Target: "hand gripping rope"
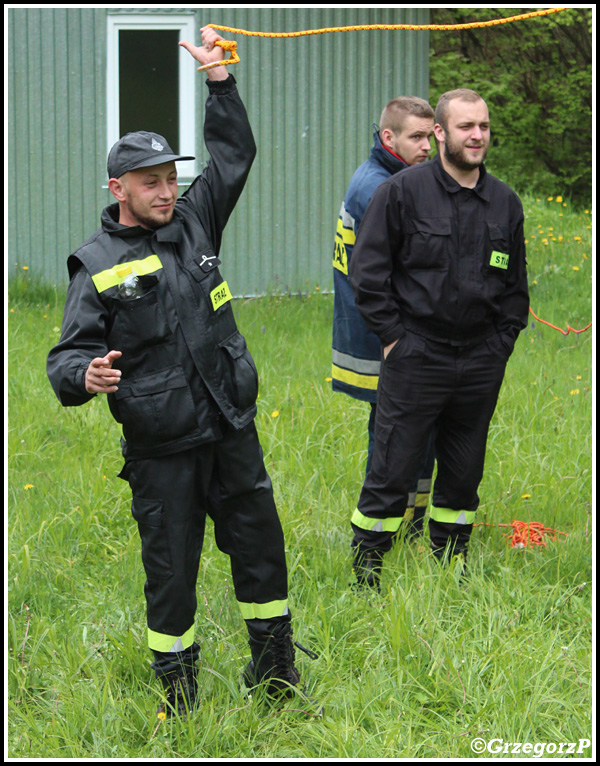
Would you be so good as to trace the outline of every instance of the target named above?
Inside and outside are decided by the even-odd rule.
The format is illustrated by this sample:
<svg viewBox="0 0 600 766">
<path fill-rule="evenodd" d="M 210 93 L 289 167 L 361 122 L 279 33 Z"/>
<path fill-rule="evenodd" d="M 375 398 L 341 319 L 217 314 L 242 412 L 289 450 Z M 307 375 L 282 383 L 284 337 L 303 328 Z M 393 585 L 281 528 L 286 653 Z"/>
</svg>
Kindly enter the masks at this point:
<svg viewBox="0 0 600 766">
<path fill-rule="evenodd" d="M 214 29 L 231 33 L 252 36 L 276 38 L 290 38 L 318 34 L 367 30 L 410 30 L 417 31 L 430 30 L 437 31 L 479 28 L 499 25 L 560 12 L 567 8 L 551 8 L 515 16 L 487 21 L 458 24 L 437 25 L 385 24 L 362 25 L 306 30 L 288 33 L 261 32 L 251 31 L 214 24 L 207 25 Z M 214 43 L 231 54 L 229 58 L 199 67 L 197 71 L 203 71 L 221 65 L 225 66 L 237 63 L 241 60 L 237 54 L 237 41 L 219 40 Z"/>
</svg>

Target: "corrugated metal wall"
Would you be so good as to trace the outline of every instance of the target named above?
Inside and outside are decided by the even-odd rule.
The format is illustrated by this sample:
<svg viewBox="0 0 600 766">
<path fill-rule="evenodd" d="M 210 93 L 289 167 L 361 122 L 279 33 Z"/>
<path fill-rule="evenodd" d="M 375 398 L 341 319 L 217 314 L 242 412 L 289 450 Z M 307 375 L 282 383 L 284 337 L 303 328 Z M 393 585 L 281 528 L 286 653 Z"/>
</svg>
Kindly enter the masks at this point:
<svg viewBox="0 0 600 766">
<path fill-rule="evenodd" d="M 254 295 L 270 291 L 303 291 L 331 287 L 331 257 L 338 210 L 349 179 L 355 168 L 369 155 L 373 126 L 387 101 L 401 93 L 428 97 L 428 33 L 424 31 L 388 31 L 376 30 L 282 38 L 237 37 L 241 63 L 233 68 L 255 132 L 259 152 L 250 179 L 225 235 L 222 254 L 228 281 L 235 294 Z M 112 199 L 105 187 L 106 131 L 106 9 L 69 8 L 10 9 L 8 35 L 9 273 L 25 265 L 57 284 L 66 281 L 66 256 L 98 227 L 100 209 Z M 196 11 L 197 27 L 210 23 L 263 32 L 285 32 L 360 24 L 427 24 L 429 9 L 331 9 L 299 8 L 243 9 L 226 7 Z M 197 88 L 198 104 L 206 99 L 205 79 L 199 74 Z M 199 133 L 197 157 L 207 158 Z"/>
</svg>

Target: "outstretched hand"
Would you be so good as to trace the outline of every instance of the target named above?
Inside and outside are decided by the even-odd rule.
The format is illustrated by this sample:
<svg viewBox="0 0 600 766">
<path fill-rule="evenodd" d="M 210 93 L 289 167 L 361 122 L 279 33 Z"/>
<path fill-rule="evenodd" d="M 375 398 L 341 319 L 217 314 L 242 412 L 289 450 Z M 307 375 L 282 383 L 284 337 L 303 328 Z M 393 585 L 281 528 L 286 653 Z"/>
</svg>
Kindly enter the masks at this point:
<svg viewBox="0 0 600 766">
<path fill-rule="evenodd" d="M 121 378 L 121 371 L 117 369 L 112 368 L 113 363 L 122 356 L 122 352 L 115 350 L 111 350 L 105 357 L 93 359 L 88 368 L 85 375 L 85 385 L 87 393 L 113 393 L 118 390 L 118 384 Z"/>
<path fill-rule="evenodd" d="M 223 39 L 212 27 L 206 26 L 201 28 L 202 41 L 202 45 L 197 46 L 187 41 L 180 41 L 179 45 L 185 48 L 202 66 L 222 60 L 226 55 L 222 48 L 214 44 L 218 41 Z M 228 73 L 225 66 L 214 67 L 206 71 L 208 79 L 219 80 L 227 79 Z"/>
</svg>

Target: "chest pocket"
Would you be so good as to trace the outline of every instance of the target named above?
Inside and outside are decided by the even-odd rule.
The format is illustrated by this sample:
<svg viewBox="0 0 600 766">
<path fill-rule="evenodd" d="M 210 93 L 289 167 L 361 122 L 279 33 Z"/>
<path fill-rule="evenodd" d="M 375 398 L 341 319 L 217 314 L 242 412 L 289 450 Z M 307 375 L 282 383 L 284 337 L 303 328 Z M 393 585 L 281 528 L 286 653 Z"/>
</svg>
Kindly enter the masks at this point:
<svg viewBox="0 0 600 766">
<path fill-rule="evenodd" d="M 503 282 L 505 281 L 510 261 L 509 248 L 510 244 L 509 239 L 508 227 L 499 224 L 487 222 L 488 241 L 482 265 L 484 278 L 488 278 L 497 279 Z"/>
<path fill-rule="evenodd" d="M 132 354 L 142 351 L 149 347 L 166 342 L 172 335 L 164 314 L 158 299 L 158 278 L 154 275 L 144 275 L 139 278 L 143 293 L 140 297 L 133 299 L 125 299 L 115 296 L 110 299 L 112 304 L 113 325 L 109 335 L 109 342 L 111 346 Z"/>
<path fill-rule="evenodd" d="M 449 267 L 449 250 L 452 227 L 450 218 L 412 218 L 405 221 L 406 242 L 403 251 L 403 259 L 407 267 L 414 270 L 432 270 L 447 271 Z"/>
<path fill-rule="evenodd" d="M 192 282 L 199 304 L 211 323 L 216 326 L 217 341 L 229 336 L 236 330 L 235 321 L 231 307 L 232 295 L 219 270 L 221 263 L 220 259 L 209 248 L 194 255 L 185 265 L 186 270 L 193 277 Z"/>
<path fill-rule="evenodd" d="M 184 265 L 186 269 L 192 276 L 197 289 L 199 300 L 207 302 L 210 308 L 211 313 L 215 311 L 225 302 L 222 298 L 215 300 L 215 295 L 219 294 L 218 288 L 222 285 L 226 285 L 219 271 L 218 267 L 222 264 L 217 256 L 210 249 L 195 255 Z"/>
</svg>

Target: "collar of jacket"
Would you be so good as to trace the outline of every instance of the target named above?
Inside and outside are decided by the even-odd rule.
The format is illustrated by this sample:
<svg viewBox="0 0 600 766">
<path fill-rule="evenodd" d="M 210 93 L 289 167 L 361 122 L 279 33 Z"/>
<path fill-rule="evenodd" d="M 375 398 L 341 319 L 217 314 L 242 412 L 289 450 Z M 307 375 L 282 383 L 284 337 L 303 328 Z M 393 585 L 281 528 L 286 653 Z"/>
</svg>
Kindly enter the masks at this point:
<svg viewBox="0 0 600 766">
<path fill-rule="evenodd" d="M 450 193 L 455 193 L 461 191 L 464 187 L 448 174 L 443 167 L 439 152 L 430 162 L 424 164 L 430 164 L 432 168 L 434 175 L 444 188 Z M 479 168 L 479 178 L 475 187 L 471 190 L 488 203 L 490 199 L 487 181 L 487 171 L 483 162 Z"/>
<path fill-rule="evenodd" d="M 171 222 L 155 230 L 148 229 L 141 226 L 127 226 L 123 225 L 118 222 L 119 212 L 119 207 L 118 203 L 114 203 L 104 209 L 101 216 L 102 229 L 107 233 L 125 238 L 129 238 L 150 237 L 154 235 L 158 241 L 180 242 L 181 238 L 182 227 L 181 222 L 176 209 Z"/>
<path fill-rule="evenodd" d="M 403 160 L 382 145 L 379 135 L 379 128 L 373 123 L 374 134 L 373 135 L 373 146 L 371 150 L 371 158 L 383 166 L 393 174 L 405 169 L 407 165 Z"/>
</svg>

